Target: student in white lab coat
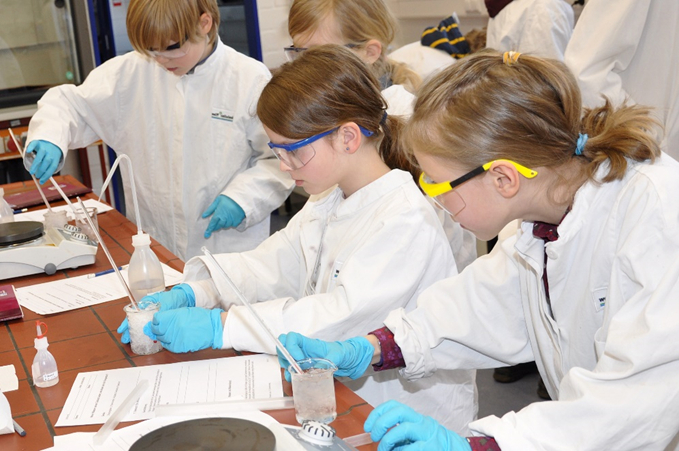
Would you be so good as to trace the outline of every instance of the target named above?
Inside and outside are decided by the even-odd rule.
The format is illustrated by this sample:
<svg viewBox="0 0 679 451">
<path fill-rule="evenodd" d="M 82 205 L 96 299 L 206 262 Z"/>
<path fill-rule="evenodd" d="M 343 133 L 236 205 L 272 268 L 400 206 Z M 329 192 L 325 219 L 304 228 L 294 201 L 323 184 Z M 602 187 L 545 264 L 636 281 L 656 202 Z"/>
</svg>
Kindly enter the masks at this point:
<svg viewBox="0 0 679 451">
<path fill-rule="evenodd" d="M 218 255 L 217 260 L 275 334 L 301 329 L 310 335 L 329 340 L 346 339 L 366 329 L 382 327 L 381 319 L 393 308 L 414 309 L 417 296 L 429 285 L 457 272 L 453 255 L 435 212 L 412 179 L 419 173 L 399 150 L 397 137 L 401 119 L 385 114 L 386 106 L 377 81 L 360 59 L 342 46 L 328 45 L 309 50 L 293 62 L 282 66 L 262 93 L 257 110 L 283 169 L 310 194 L 318 194 L 337 184 L 335 191 L 316 201 L 310 200 L 282 231 L 277 232 L 253 251 Z M 187 262 L 183 275 L 186 283 L 150 299 L 160 299 L 161 309 L 146 329 L 173 352 L 187 352 L 209 347 L 275 353 L 274 345 L 207 259 L 197 257 Z M 408 382 L 395 371 L 366 377 L 349 385 L 368 401 L 377 404 L 394 397 L 434 415 L 461 432 L 477 413 L 474 372 L 465 370 L 443 371 L 430 380 Z M 439 407 L 439 399 L 456 399 L 456 405 Z"/>
<path fill-rule="evenodd" d="M 338 1 L 316 0 L 294 0 L 291 6 L 288 21 L 288 30 L 293 42 L 291 46 L 284 48 L 288 59 L 292 60 L 308 48 L 325 44 L 345 45 L 355 53 L 368 65 L 379 80 L 383 95 L 387 102 L 387 114 L 408 117 L 412 114 L 413 94 L 421 83 L 420 77 L 405 64 L 392 60 L 386 55 L 388 47 L 393 40 L 397 29 L 397 22 L 384 0 L 354 0 Z M 443 224 L 460 271 L 476 258 L 476 240 L 472 234 L 463 230 L 445 215 L 439 212 L 440 218 Z"/>
<path fill-rule="evenodd" d="M 679 1 L 624 0 L 588 0 L 579 19 L 566 51 L 565 62 L 576 77 L 583 95 L 583 105 L 590 107 L 602 105 L 605 94 L 616 106 L 626 101 L 653 107 L 653 113 L 664 126 L 664 139 L 660 147 L 675 158 L 679 158 L 679 43 Z"/>
<path fill-rule="evenodd" d="M 572 6 L 564 0 L 484 0 L 489 16 L 487 31 L 486 47 L 502 52 L 514 51 L 541 57 L 552 58 L 563 61 L 566 48 L 573 31 L 574 23 L 574 14 Z M 532 362 L 514 366 L 497 368 L 493 375 L 495 380 L 503 383 L 516 381 L 535 370 L 535 366 Z M 515 223 L 509 223 L 501 235 L 514 233 L 516 229 Z M 540 398 L 549 398 L 540 380 L 537 391 Z"/>
<path fill-rule="evenodd" d="M 330 356 L 346 374 L 361 375 L 372 361 L 375 370 L 401 367 L 402 375 L 416 380 L 446 368 L 490 368 L 535 360 L 552 399 L 503 416 L 482 418 L 469 425 L 475 437 L 464 439 L 426 417 L 394 401 L 376 407 L 364 425 L 384 451 L 410 440 L 414 449 L 458 450 L 677 450 L 679 426 L 679 346 L 679 201 L 679 163 L 660 150 L 653 128 L 658 125 L 647 109 L 636 106 L 612 107 L 610 103 L 583 113 L 577 83 L 563 63 L 524 55 L 484 51 L 463 59 L 423 85 L 404 136 L 424 172 L 420 186 L 480 239 L 494 237 L 509 220 L 524 218 L 518 235 L 505 240 L 458 275 L 432 285 L 419 297 L 417 310 L 397 309 L 387 316 L 382 330 L 344 342 L 328 343 L 291 333 L 280 338 L 294 358 Z M 441 405 L 456 402 L 441 398 Z"/>
<path fill-rule="evenodd" d="M 486 47 L 502 52 L 507 51 L 516 51 L 542 57 L 552 58 L 563 61 L 566 48 L 574 29 L 574 13 L 571 4 L 564 0 L 485 0 L 486 7 L 489 15 L 489 20 L 487 28 Z"/>
<path fill-rule="evenodd" d="M 92 71 L 81 86 L 63 85 L 50 89 L 39 102 L 37 111 L 30 122 L 27 149 L 36 155 L 30 171 L 44 182 L 58 169 L 69 149 L 84 147 L 101 138 L 118 153 L 128 154 L 132 162 L 143 229 L 184 261 L 197 254 L 204 244 L 219 252 L 251 250 L 269 236 L 270 212 L 279 207 L 294 186 L 289 176 L 277 170 L 277 161 L 266 147 L 266 136 L 259 121 L 253 114 L 259 94 L 271 76 L 265 65 L 224 45 L 218 38 L 219 11 L 215 0 L 181 0 L 177 1 L 131 0 L 127 15 L 127 27 L 130 40 L 136 51 L 111 59 Z M 122 170 L 128 216 L 135 221 L 130 175 L 124 165 Z"/>
<path fill-rule="evenodd" d="M 407 115 L 412 109 L 411 103 L 412 97 L 403 94 L 403 91 L 414 93 L 421 83 L 420 77 L 406 65 L 392 60 L 387 55 L 387 50 L 394 38 L 397 28 L 397 22 L 384 0 L 354 0 L 338 1 L 316 0 L 293 0 L 289 14 L 288 30 L 293 43 L 284 49 L 289 60 L 294 58 L 306 49 L 317 45 L 330 44 L 344 45 L 359 55 L 364 62 L 370 66 L 380 83 L 384 96 L 390 104 L 389 108 L 398 108 L 393 103 L 404 104 Z M 394 110 L 390 110 L 389 114 L 404 114 Z"/>
</svg>

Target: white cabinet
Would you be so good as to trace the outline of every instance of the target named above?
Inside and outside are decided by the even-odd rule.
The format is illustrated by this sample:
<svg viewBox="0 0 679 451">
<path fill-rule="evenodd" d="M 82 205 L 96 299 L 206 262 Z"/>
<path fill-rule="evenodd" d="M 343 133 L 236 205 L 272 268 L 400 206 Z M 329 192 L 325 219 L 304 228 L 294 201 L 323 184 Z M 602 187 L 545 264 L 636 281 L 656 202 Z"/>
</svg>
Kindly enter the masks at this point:
<svg viewBox="0 0 679 451">
<path fill-rule="evenodd" d="M 70 82 L 77 82 L 78 70 L 74 42 L 70 6 L 69 1 L 41 0 L 2 0 L 2 14 L 0 14 L 0 91 L 4 90 L 48 86 Z"/>
</svg>

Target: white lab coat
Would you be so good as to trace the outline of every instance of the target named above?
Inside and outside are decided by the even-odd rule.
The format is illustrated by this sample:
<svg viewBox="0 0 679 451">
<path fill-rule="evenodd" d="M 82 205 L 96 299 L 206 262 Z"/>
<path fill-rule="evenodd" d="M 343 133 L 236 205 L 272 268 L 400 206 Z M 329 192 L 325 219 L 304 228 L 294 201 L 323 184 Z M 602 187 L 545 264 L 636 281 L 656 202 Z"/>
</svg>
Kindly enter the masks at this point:
<svg viewBox="0 0 679 451">
<path fill-rule="evenodd" d="M 565 62 L 574 74 L 582 92 L 583 106 L 592 107 L 603 104 L 602 94 L 606 96 L 616 105 L 620 105 L 628 98 L 634 103 L 653 107 L 655 115 L 665 127 L 663 149 L 675 158 L 679 158 L 679 2 L 667 0 L 589 0 L 583 10 L 566 51 Z"/>
<path fill-rule="evenodd" d="M 251 250 L 269 236 L 269 219 L 271 211 L 280 206 L 292 189 L 293 183 L 289 175 L 280 171 L 278 162 L 266 145 L 268 140 L 259 120 L 254 116 L 257 99 L 271 76 L 264 65 L 218 42 L 216 50 L 193 74 L 178 77 L 168 72 L 152 60 L 136 52 L 113 58 L 94 70 L 81 86 L 63 85 L 50 89 L 43 97 L 29 127 L 29 140 L 42 139 L 55 143 L 65 154 L 67 149 L 85 147 L 100 138 L 119 153 L 127 154 L 132 160 L 142 225 L 147 232 L 175 254 L 184 260 L 199 253 L 203 244 L 215 252 Z M 201 215 L 220 193 L 229 196 L 244 209 L 246 217 L 238 229 L 221 229 L 206 240 L 203 235 L 211 218 L 202 219 Z M 121 165 L 125 189 L 127 216 L 135 221 L 130 179 L 125 165 Z"/>
<path fill-rule="evenodd" d="M 429 47 L 424 45 L 419 40 L 400 47 L 389 54 L 390 59 L 407 64 L 409 68 L 415 72 L 424 80 L 448 66 L 458 61 L 452 56 L 445 51 Z"/>
<path fill-rule="evenodd" d="M 469 231 L 464 229 L 456 222 L 443 210 L 437 207 L 433 200 L 427 196 L 425 196 L 434 207 L 447 237 L 454 255 L 458 271 L 459 273 L 467 266 L 477 258 L 476 237 Z M 401 116 L 406 122 L 412 114 L 415 100 L 415 96 L 409 92 L 401 85 L 393 85 L 381 91 L 383 96 L 388 104 L 387 114 Z M 444 53 L 439 50 L 428 48 L 437 52 Z"/>
<path fill-rule="evenodd" d="M 317 202 L 309 201 L 284 229 L 274 234 L 256 249 L 248 252 L 216 255 L 217 260 L 275 334 L 296 331 L 308 336 L 331 341 L 347 339 L 383 327 L 382 321 L 389 311 L 401 307 L 408 311 L 414 309 L 416 298 L 426 287 L 456 272 L 454 258 L 436 215 L 414 183 L 410 174 L 400 170 L 394 170 L 344 199 L 340 188 Z M 372 404 L 376 405 L 389 399 L 399 399 L 434 416 L 452 428 L 463 432 L 477 412 L 474 371 L 457 370 L 440 372 L 435 379 L 408 382 L 392 370 L 345 383 Z M 224 334 L 224 346 L 240 350 L 275 353 L 274 345 L 224 282 L 215 273 L 210 262 L 200 257 L 189 261 L 184 269 L 185 280 L 195 290 L 197 306 L 229 308 Z M 204 281 L 210 278 L 220 287 L 221 299 Z M 455 404 L 439 405 L 439 399 L 455 400 Z M 315 295 L 307 288 L 315 281 Z"/>
<path fill-rule="evenodd" d="M 516 236 L 500 242 L 489 255 L 481 257 L 458 276 L 437 283 L 421 294 L 416 311 L 396 310 L 385 321 L 402 350 L 407 366 L 402 373 L 409 377 L 423 377 L 445 368 L 491 368 L 535 360 L 552 399 L 557 402 L 540 402 L 498 418 L 490 415 L 469 425 L 476 434 L 494 436 L 503 450 L 664 450 L 679 430 L 679 320 L 679 201 L 679 164 L 665 154 L 654 165 L 632 163 L 623 180 L 599 185 L 587 182 L 577 193 L 572 209 L 558 228 L 559 240 L 546 244 L 551 310 L 547 303 L 542 280 L 545 242 L 532 236 L 532 223 L 524 222 Z"/>
<path fill-rule="evenodd" d="M 449 214 L 435 204 L 432 198 L 426 196 L 431 205 L 435 208 L 438 217 L 443 227 L 454 255 L 457 267 L 459 273 L 477 258 L 477 240 L 475 235 L 471 232 L 462 228 L 459 223 L 453 220 Z"/>
<path fill-rule="evenodd" d="M 510 51 L 516 51 L 537 56 L 562 60 L 574 26 L 574 15 L 572 6 L 564 0 L 514 0 L 488 21 L 486 47 L 495 49 L 501 52 Z"/>
</svg>

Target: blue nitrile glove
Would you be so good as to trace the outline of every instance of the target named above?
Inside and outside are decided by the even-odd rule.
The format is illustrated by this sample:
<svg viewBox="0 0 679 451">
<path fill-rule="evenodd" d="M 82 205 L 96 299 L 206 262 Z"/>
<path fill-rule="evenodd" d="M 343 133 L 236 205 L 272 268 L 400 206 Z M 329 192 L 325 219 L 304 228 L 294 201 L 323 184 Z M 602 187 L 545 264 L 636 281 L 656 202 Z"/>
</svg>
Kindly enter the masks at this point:
<svg viewBox="0 0 679 451">
<path fill-rule="evenodd" d="M 29 173 L 39 179 L 40 184 L 44 184 L 56 171 L 63 156 L 62 152 L 57 146 L 50 142 L 43 140 L 35 140 L 30 142 L 27 148 L 25 158 L 30 152 L 35 152 L 35 156 L 29 169 Z"/>
<path fill-rule="evenodd" d="M 374 353 L 374 346 L 365 337 L 357 337 L 344 341 L 328 342 L 316 339 L 311 339 L 294 332 L 280 335 L 279 339 L 283 345 L 289 352 L 292 357 L 298 361 L 308 358 L 323 358 L 333 362 L 338 368 L 334 376 L 346 376 L 355 379 L 363 375 L 368 368 Z M 285 369 L 285 379 L 290 382 L 290 375 L 287 369 L 290 365 L 287 359 L 277 349 L 280 366 Z"/>
<path fill-rule="evenodd" d="M 185 307 L 195 307 L 195 294 L 189 285 L 185 284 L 178 284 L 169 291 L 160 292 L 145 296 L 139 301 L 138 305 L 140 309 L 145 309 L 149 304 L 156 303 L 160 304 L 159 311 L 165 311 Z M 130 341 L 128 322 L 126 317 L 116 331 L 121 334 L 121 343 L 128 344 Z"/>
<path fill-rule="evenodd" d="M 198 307 L 185 307 L 154 314 L 153 320 L 146 324 L 143 329 L 144 333 L 152 339 L 160 341 L 163 347 L 175 353 L 183 353 L 197 351 L 211 347 L 215 349 L 221 349 L 223 341 L 223 326 L 221 317 L 222 309 L 206 309 Z"/>
<path fill-rule="evenodd" d="M 239 226 L 245 217 L 245 213 L 241 207 L 234 201 L 230 198 L 224 195 L 219 195 L 202 215 L 202 218 L 206 218 L 212 215 L 210 222 L 205 232 L 204 237 L 209 238 L 213 232 L 222 228 L 234 228 Z"/>
<path fill-rule="evenodd" d="M 365 421 L 364 430 L 371 433 L 371 439 L 375 442 L 379 442 L 378 451 L 389 451 L 398 449 L 400 451 L 421 451 L 430 450 L 453 451 L 471 451 L 472 449 L 467 439 L 445 428 L 432 418 L 418 413 L 411 408 L 396 401 L 390 400 L 380 405 L 373 410 Z"/>
</svg>

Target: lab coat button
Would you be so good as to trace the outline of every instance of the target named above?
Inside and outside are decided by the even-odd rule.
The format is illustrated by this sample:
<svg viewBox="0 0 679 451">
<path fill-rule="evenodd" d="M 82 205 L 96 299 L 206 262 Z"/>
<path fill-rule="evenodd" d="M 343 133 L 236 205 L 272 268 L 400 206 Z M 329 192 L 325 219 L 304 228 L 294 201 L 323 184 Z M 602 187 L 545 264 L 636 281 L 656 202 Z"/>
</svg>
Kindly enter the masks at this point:
<svg viewBox="0 0 679 451">
<path fill-rule="evenodd" d="M 551 249 L 547 249 L 546 252 L 547 256 L 551 259 L 556 259 L 558 258 L 558 254 L 555 250 Z"/>
</svg>

